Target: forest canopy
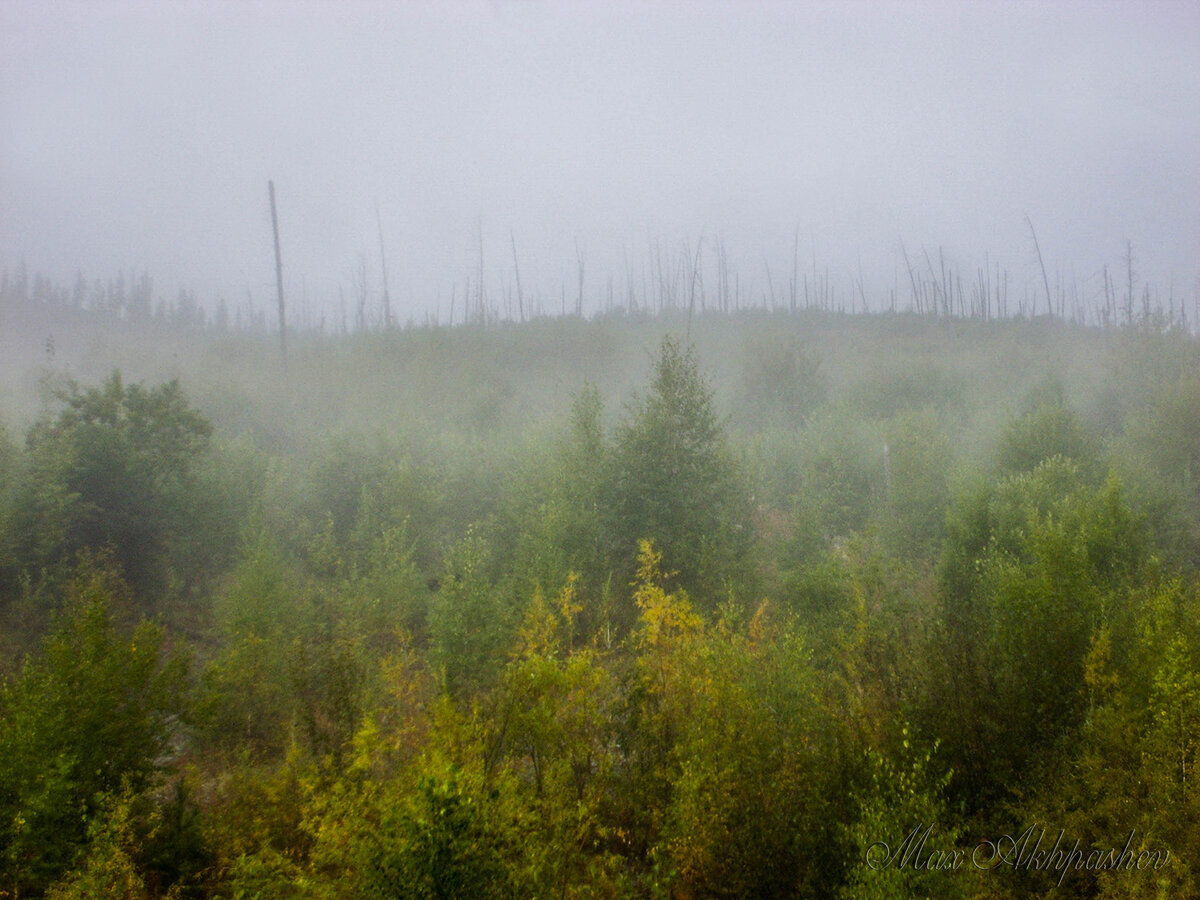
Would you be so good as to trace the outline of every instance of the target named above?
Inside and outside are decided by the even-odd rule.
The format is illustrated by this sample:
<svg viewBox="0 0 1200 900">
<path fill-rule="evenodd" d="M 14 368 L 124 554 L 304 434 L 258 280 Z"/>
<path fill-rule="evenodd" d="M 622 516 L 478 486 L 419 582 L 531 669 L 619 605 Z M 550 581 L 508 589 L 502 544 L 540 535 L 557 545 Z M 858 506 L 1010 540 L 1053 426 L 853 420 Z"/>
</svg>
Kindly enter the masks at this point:
<svg viewBox="0 0 1200 900">
<path fill-rule="evenodd" d="M 1200 417 L 1200 344 L 1181 328 L 1088 328 L 1047 320 L 954 322 L 914 315 L 846 315 L 808 310 L 554 319 L 344 335 L 297 334 L 285 368 L 269 335 L 167 328 L 146 318 L 98 326 L 99 352 L 75 358 L 68 328 L 25 381 L 34 397 L 9 403 L 0 448 L 0 897 L 693 897 L 1182 897 L 1200 894 L 1200 667 Z M 1079 864 L 1048 855 L 1055 842 L 1082 851 Z"/>
</svg>

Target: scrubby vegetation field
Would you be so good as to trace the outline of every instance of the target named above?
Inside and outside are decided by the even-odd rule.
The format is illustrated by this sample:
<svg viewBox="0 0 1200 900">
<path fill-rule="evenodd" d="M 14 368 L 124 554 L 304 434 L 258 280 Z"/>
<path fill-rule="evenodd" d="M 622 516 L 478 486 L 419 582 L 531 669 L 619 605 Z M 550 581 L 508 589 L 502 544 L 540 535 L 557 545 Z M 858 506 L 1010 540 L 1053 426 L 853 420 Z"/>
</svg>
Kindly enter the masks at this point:
<svg viewBox="0 0 1200 900">
<path fill-rule="evenodd" d="M 0 407 L 0 896 L 76 898 L 790 897 L 853 898 L 1187 897 L 1200 895 L 1200 344 L 1187 330 L 1145 320 L 1107 329 L 1042 319 L 963 320 L 939 315 L 752 310 L 624 314 L 292 337 L 285 366 L 274 335 L 179 320 L 9 302 L 0 312 L 4 354 Z"/>
</svg>

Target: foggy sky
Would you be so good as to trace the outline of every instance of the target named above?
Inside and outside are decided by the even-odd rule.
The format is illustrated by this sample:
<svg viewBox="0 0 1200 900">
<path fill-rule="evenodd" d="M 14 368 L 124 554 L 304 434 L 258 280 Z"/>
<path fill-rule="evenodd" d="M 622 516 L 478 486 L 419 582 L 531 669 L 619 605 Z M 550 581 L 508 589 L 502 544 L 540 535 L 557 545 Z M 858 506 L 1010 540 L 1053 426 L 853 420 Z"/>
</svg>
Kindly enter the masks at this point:
<svg viewBox="0 0 1200 900">
<path fill-rule="evenodd" d="M 540 296 L 547 312 L 576 296 L 578 259 L 584 259 L 587 308 L 596 309 L 612 275 L 619 303 L 630 274 L 640 294 L 653 246 L 669 253 L 724 245 L 746 300 L 788 279 L 797 232 L 803 269 L 816 265 L 841 287 L 863 273 L 866 293 L 878 306 L 904 273 L 900 250 L 940 249 L 969 276 L 987 257 L 1007 269 L 1016 285 L 1041 283 L 1025 215 L 1033 222 L 1051 275 L 1098 295 L 1101 266 L 1121 267 L 1127 239 L 1134 244 L 1136 277 L 1191 300 L 1200 288 L 1200 3 L 830 3 L 708 2 L 214 3 L 0 0 L 0 267 L 25 263 L 70 285 L 79 269 L 90 279 L 146 270 L 169 301 L 181 284 L 208 302 L 270 304 L 274 278 L 267 181 L 276 181 L 289 302 L 334 311 L 340 288 L 349 299 L 362 260 L 373 299 L 380 289 L 377 210 L 385 238 L 393 302 L 401 319 L 447 308 L 479 271 L 481 242 L 486 290 L 495 303 L 514 279 L 514 241 L 526 297 Z"/>
</svg>

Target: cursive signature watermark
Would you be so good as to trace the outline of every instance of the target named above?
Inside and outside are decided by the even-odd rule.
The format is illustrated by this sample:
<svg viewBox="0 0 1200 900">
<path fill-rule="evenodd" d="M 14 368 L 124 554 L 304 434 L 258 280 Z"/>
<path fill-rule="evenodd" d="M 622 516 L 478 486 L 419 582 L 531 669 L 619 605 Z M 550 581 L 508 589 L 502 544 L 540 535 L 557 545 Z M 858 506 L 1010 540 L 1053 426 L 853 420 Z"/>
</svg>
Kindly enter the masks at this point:
<svg viewBox="0 0 1200 900">
<path fill-rule="evenodd" d="M 1145 839 L 1135 845 L 1138 834 L 1136 830 L 1130 832 L 1122 844 L 1104 848 L 1083 846 L 1081 840 L 1068 838 L 1064 828 L 1054 837 L 1045 827 L 1035 824 L 1016 835 L 1003 835 L 995 839 L 981 839 L 971 851 L 958 846 L 937 846 L 933 825 L 921 823 L 896 842 L 876 841 L 865 850 L 865 863 L 872 871 L 892 868 L 919 871 L 954 871 L 967 867 L 982 870 L 1004 869 L 1053 872 L 1058 874 L 1058 885 L 1071 871 L 1132 871 L 1159 870 L 1170 863 L 1170 850 L 1145 846 Z"/>
</svg>

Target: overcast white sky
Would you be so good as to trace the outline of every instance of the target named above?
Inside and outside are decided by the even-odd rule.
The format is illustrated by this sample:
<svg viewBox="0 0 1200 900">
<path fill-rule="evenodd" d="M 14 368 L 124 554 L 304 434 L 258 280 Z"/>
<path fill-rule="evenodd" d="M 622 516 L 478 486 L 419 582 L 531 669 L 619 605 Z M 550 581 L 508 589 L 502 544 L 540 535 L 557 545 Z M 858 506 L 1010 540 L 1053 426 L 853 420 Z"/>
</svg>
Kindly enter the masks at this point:
<svg viewBox="0 0 1200 900">
<path fill-rule="evenodd" d="M 672 254 L 686 242 L 712 249 L 720 237 L 745 293 L 763 292 L 769 265 L 779 286 L 789 278 L 797 228 L 804 260 L 848 288 L 862 266 L 868 296 L 881 300 L 904 270 L 899 248 L 940 248 L 970 276 L 988 253 L 1019 284 L 1041 282 L 1024 216 L 1032 218 L 1049 270 L 1096 294 L 1102 265 L 1120 266 L 1126 239 L 1133 241 L 1138 277 L 1192 299 L 1200 286 L 1200 6 L 1197 2 L 964 3 L 580 2 L 220 3 L 0 0 L 0 265 L 26 264 L 70 284 L 79 268 L 90 278 L 146 269 L 169 300 L 180 283 L 209 300 L 271 302 L 274 275 L 266 180 L 276 180 L 288 294 L 333 307 L 364 257 L 373 293 L 379 287 L 377 208 L 386 240 L 393 300 L 403 318 L 447 305 L 477 273 L 480 231 L 489 296 L 512 284 L 515 239 L 525 291 L 557 310 L 560 291 L 575 297 L 577 252 L 583 256 L 589 309 L 599 304 L 612 274 L 619 300 L 628 270 L 640 286 L 653 244 Z"/>
</svg>

